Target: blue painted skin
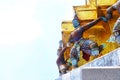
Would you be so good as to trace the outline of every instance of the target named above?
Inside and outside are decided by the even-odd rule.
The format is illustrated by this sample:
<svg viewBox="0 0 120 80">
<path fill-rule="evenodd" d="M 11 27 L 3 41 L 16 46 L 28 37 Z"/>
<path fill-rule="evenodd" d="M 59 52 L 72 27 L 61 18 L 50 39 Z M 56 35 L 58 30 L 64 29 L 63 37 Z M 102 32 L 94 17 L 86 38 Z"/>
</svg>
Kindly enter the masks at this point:
<svg viewBox="0 0 120 80">
<path fill-rule="evenodd" d="M 73 19 L 72 22 L 74 28 L 76 28 L 80 26 L 80 24 L 78 20 L 77 19 Z"/>
<path fill-rule="evenodd" d="M 74 20 L 73 18 L 72 23 L 74 28 L 78 28 L 80 25 L 80 24 L 77 14 L 75 12 Z"/>
<path fill-rule="evenodd" d="M 78 61 L 74 58 L 71 58 L 71 60 L 72 66 L 78 67 L 76 66 L 78 66 L 78 62 L 77 64 Z"/>
</svg>

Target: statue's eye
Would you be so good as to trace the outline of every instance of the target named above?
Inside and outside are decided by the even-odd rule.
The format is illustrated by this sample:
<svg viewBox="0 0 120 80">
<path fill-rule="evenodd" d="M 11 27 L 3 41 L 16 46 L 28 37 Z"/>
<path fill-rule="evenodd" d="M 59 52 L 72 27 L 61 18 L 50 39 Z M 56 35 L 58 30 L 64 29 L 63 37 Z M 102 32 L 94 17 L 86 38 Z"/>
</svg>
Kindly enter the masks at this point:
<svg viewBox="0 0 120 80">
<path fill-rule="evenodd" d="M 89 45 L 90 49 L 98 49 L 98 47 L 96 43 L 93 43 Z"/>
<path fill-rule="evenodd" d="M 119 34 L 119 32 L 117 31 L 113 33 L 115 35 L 113 36 L 118 36 Z"/>
</svg>

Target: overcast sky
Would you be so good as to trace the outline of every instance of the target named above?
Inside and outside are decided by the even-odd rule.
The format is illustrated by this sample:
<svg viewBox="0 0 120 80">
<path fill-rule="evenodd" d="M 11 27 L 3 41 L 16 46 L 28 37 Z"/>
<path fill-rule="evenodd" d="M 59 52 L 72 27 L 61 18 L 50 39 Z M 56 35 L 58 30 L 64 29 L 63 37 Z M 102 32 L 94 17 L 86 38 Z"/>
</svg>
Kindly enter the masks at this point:
<svg viewBox="0 0 120 80">
<path fill-rule="evenodd" d="M 61 22 L 64 20 L 72 20 L 73 16 L 73 10 L 72 5 L 76 5 L 85 4 L 84 0 L 57 0 L 7 0 L 0 0 L 0 80 L 53 80 L 58 77 L 58 70 L 56 64 L 57 55 L 56 54 L 58 46 L 58 43 L 61 38 Z"/>
</svg>

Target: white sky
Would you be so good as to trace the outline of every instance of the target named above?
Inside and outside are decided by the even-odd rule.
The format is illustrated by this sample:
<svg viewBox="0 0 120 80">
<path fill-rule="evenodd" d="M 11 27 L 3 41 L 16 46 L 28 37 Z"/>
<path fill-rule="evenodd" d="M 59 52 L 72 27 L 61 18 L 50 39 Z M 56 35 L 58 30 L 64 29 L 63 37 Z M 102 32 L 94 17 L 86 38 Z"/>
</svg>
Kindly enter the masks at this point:
<svg viewBox="0 0 120 80">
<path fill-rule="evenodd" d="M 5 0 L 7 1 L 1 1 L 0 4 L 0 35 L 1 39 L 0 40 L 0 44 L 14 45 L 18 43 L 24 42 L 27 43 L 31 41 L 37 37 L 41 35 L 41 31 L 42 31 L 40 27 L 42 25 L 37 21 L 35 20 L 33 16 L 34 16 L 36 4 L 37 4 L 37 0 L 15 0 L 12 2 L 13 1 L 9 1 Z M 9 3 L 10 2 L 12 3 Z"/>
<path fill-rule="evenodd" d="M 56 53 L 58 45 L 58 43 L 61 38 L 61 24 L 62 20 L 71 20 L 73 17 L 73 12 L 72 5 L 76 5 L 83 4 L 85 0 L 79 1 L 81 0 L 59 0 L 61 1 L 55 0 L 50 0 L 52 1 L 46 0 L 0 0 L 0 80 L 53 80 L 58 77 L 58 72 L 57 67 L 55 62 L 57 57 Z"/>
</svg>

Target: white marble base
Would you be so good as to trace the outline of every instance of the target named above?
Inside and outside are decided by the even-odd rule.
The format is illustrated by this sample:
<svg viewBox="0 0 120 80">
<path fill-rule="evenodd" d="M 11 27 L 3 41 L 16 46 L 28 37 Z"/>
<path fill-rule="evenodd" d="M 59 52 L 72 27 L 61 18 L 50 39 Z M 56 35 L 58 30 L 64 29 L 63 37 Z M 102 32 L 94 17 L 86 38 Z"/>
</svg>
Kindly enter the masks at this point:
<svg viewBox="0 0 120 80">
<path fill-rule="evenodd" d="M 110 68 L 106 67 L 101 67 L 103 68 L 96 67 L 98 68 L 86 68 L 82 69 L 82 80 L 120 80 L 120 67 L 108 67 Z"/>
</svg>

